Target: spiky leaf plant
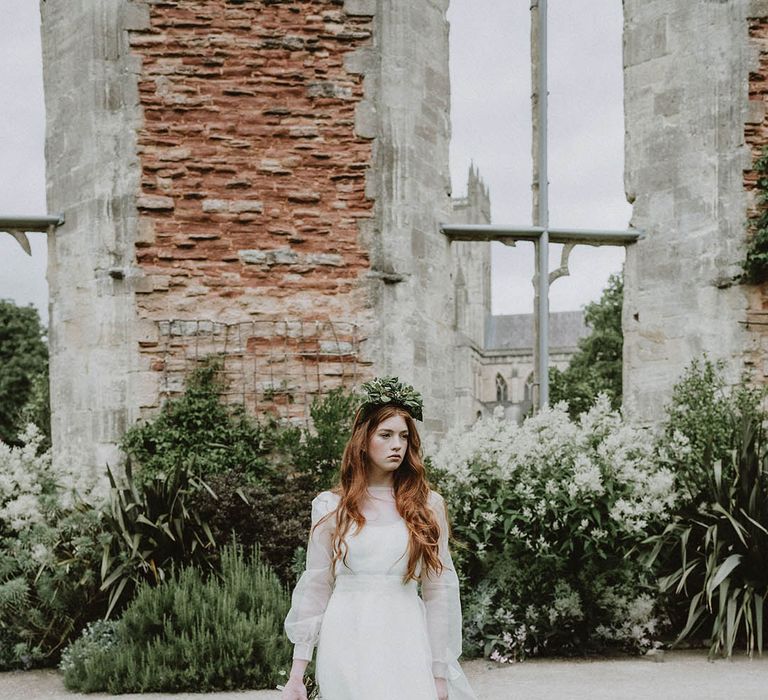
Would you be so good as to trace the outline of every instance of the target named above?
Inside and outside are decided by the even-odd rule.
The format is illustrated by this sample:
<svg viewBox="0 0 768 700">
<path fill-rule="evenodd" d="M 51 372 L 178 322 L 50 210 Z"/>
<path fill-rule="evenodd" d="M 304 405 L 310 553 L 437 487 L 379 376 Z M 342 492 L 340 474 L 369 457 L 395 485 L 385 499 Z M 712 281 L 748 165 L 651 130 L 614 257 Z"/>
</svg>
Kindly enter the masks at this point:
<svg viewBox="0 0 768 700">
<path fill-rule="evenodd" d="M 125 482 L 121 485 L 108 467 L 108 474 L 111 486 L 110 505 L 104 516 L 104 526 L 111 536 L 104 547 L 101 569 L 101 589 L 109 592 L 109 604 L 106 617 L 111 614 L 127 589 L 131 591 L 141 581 L 157 584 L 163 581 L 171 564 L 192 562 L 209 565 L 214 555 L 215 541 L 208 525 L 190 503 L 191 495 L 203 488 L 210 490 L 206 483 L 192 472 L 189 466 L 181 464 L 164 476 L 158 475 L 146 484 L 138 486 L 134 482 L 131 464 L 129 459 L 126 466 Z"/>
<path fill-rule="evenodd" d="M 737 646 L 743 643 L 751 656 L 755 650 L 762 654 L 764 609 L 768 585 L 768 451 L 760 413 L 746 410 L 735 417 L 734 444 L 729 457 L 708 463 L 706 487 L 689 509 L 677 515 L 661 534 L 647 541 L 653 546 L 648 562 L 659 563 L 667 573 L 660 580 L 661 589 L 680 601 L 685 598 L 688 607 L 687 620 L 675 644 L 711 626 L 710 658 L 718 654 L 730 657 Z"/>
</svg>

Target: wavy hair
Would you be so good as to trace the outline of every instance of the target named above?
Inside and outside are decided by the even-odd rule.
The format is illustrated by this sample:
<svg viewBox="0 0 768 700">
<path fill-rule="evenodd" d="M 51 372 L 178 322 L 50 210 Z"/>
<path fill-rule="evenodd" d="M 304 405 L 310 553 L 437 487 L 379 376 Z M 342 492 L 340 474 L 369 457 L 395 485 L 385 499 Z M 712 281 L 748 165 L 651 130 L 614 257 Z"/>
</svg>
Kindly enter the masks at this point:
<svg viewBox="0 0 768 700">
<path fill-rule="evenodd" d="M 437 518 L 429 505 L 430 486 L 421 456 L 421 442 L 414 420 L 406 410 L 400 407 L 386 404 L 372 409 L 361 407 L 356 413 L 352 428 L 352 434 L 343 451 L 339 481 L 330 491 L 340 496 L 338 508 L 322 517 L 315 527 L 335 515 L 336 523 L 333 539 L 333 556 L 330 571 L 335 572 L 335 564 L 340 558 L 347 567 L 347 550 L 346 537 L 353 520 L 361 530 L 366 521 L 360 507 L 366 496 L 369 467 L 367 448 L 370 439 L 380 423 L 395 415 L 401 415 L 405 420 L 408 430 L 408 444 L 404 458 L 393 474 L 395 500 L 397 509 L 407 526 L 409 534 L 408 564 L 403 583 L 421 578 L 433 571 L 438 576 L 444 568 L 439 558 L 438 546 L 440 530 Z M 421 560 L 422 567 L 419 578 L 416 574 L 416 567 Z"/>
</svg>

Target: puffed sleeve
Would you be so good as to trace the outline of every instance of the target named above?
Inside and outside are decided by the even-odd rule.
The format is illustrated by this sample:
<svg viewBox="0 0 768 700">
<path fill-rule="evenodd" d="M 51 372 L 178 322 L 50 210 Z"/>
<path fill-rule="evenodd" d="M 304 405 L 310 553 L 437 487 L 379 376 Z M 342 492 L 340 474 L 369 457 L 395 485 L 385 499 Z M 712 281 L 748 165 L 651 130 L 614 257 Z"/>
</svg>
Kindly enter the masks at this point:
<svg viewBox="0 0 768 700">
<path fill-rule="evenodd" d="M 293 657 L 311 661 L 314 649 L 317 643 L 323 616 L 333 589 L 333 578 L 331 569 L 332 555 L 332 537 L 335 524 L 333 516 L 329 517 L 321 526 L 315 529 L 315 524 L 327 513 L 335 507 L 335 496 L 330 492 L 322 492 L 312 501 L 311 528 L 306 555 L 306 568 L 297 582 L 292 595 L 291 607 L 284 622 L 284 629 L 289 639 L 294 645 Z"/>
<path fill-rule="evenodd" d="M 460 601 L 459 582 L 448 546 L 448 527 L 446 506 L 443 497 L 433 491 L 430 494 L 430 504 L 436 515 L 440 526 L 439 549 L 439 556 L 443 566 L 443 572 L 437 577 L 433 571 L 423 577 L 422 586 L 422 596 L 425 605 L 427 626 L 433 661 L 432 671 L 435 677 L 448 678 L 452 676 L 449 667 L 459 668 L 458 662 L 462 649 L 462 617 Z"/>
</svg>

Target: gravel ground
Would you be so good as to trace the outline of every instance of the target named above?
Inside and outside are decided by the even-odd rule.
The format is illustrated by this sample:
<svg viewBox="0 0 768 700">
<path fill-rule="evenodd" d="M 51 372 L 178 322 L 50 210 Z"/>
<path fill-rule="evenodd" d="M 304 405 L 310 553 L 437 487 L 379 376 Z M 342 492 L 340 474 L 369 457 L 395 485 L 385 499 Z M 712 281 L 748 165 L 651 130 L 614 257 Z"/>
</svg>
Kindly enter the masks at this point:
<svg viewBox="0 0 768 700">
<path fill-rule="evenodd" d="M 750 660 L 744 657 L 708 662 L 703 652 L 674 652 L 661 655 L 654 660 L 647 657 L 608 660 L 533 660 L 513 665 L 501 665 L 483 660 L 463 661 L 462 667 L 480 700 L 725 700 L 765 700 L 768 696 L 768 657 Z M 280 698 L 280 691 L 252 691 L 202 694 L 154 694 L 112 696 L 104 694 L 83 695 L 65 691 L 60 675 L 54 671 L 0 672 L 0 700 L 70 700 L 77 698 L 96 700 L 118 697 L 122 700 L 197 700 L 201 698 L 221 700 L 263 700 Z"/>
</svg>

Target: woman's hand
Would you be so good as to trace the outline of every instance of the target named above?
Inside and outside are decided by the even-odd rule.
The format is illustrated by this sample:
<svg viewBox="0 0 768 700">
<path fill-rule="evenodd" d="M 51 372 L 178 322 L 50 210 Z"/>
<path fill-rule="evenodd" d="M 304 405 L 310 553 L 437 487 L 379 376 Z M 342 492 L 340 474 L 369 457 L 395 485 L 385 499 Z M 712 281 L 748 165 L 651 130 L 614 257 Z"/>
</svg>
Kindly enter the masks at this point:
<svg viewBox="0 0 768 700">
<path fill-rule="evenodd" d="M 281 700 L 307 700 L 307 692 L 302 678 L 294 677 L 290 677 L 283 688 L 281 695 Z"/>
<path fill-rule="evenodd" d="M 438 700 L 448 700 L 448 691 L 447 680 L 444 678 L 435 677 L 434 680 L 438 698 Z"/>
</svg>

